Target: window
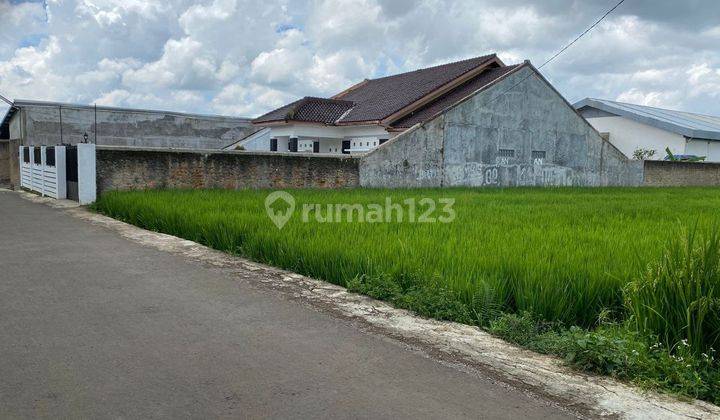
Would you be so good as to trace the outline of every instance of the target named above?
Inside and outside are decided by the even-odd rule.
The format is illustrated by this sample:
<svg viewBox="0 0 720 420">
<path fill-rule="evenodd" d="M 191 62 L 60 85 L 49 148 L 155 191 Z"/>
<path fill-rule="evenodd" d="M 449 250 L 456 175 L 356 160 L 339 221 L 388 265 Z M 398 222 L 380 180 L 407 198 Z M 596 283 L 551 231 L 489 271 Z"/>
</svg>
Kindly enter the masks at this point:
<svg viewBox="0 0 720 420">
<path fill-rule="evenodd" d="M 38 146 L 37 146 L 33 148 L 33 152 L 34 162 L 35 164 L 40 165 L 41 163 L 41 148 Z"/>
<path fill-rule="evenodd" d="M 30 163 L 30 148 L 28 147 L 23 147 L 23 161 L 26 163 Z"/>
<path fill-rule="evenodd" d="M 271 138 L 270 141 L 270 151 L 277 151 L 278 149 L 278 142 L 277 138 Z"/>
<path fill-rule="evenodd" d="M 46 165 L 51 166 L 55 166 L 55 151 L 54 147 L 47 147 L 46 150 Z"/>
<path fill-rule="evenodd" d="M 532 151 L 532 158 L 533 160 L 538 159 L 545 159 L 546 157 L 546 152 L 544 151 Z"/>
<path fill-rule="evenodd" d="M 510 158 L 514 158 L 515 156 L 515 150 L 513 149 L 499 149 L 498 151 L 498 155 L 499 157 Z"/>
</svg>

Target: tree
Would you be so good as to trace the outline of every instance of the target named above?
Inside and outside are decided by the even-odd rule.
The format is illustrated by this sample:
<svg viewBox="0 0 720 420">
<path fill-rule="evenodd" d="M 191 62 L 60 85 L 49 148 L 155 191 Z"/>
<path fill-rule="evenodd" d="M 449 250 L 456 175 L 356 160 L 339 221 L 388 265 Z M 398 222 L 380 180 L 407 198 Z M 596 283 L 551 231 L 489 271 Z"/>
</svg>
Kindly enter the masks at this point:
<svg viewBox="0 0 720 420">
<path fill-rule="evenodd" d="M 633 159 L 638 160 L 646 160 L 652 157 L 656 154 L 656 150 L 652 149 L 644 149 L 639 147 L 634 150 L 633 155 Z"/>
</svg>

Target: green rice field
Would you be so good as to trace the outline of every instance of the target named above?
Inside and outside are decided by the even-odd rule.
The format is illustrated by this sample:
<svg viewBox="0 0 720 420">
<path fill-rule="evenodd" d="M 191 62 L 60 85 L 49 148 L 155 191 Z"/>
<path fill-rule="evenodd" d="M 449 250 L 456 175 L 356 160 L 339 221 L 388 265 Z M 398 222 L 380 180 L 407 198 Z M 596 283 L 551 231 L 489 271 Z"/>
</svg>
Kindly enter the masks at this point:
<svg viewBox="0 0 720 420">
<path fill-rule="evenodd" d="M 279 201 L 265 205 L 272 191 L 172 190 L 113 192 L 102 194 L 94 210 L 141 227 L 189 239 L 220 250 L 338 284 L 426 316 L 477 325 L 498 336 L 538 352 L 557 355 L 578 369 L 612 376 L 644 386 L 720 403 L 720 362 L 715 358 L 720 332 L 720 188 L 639 189 L 558 189 L 290 190 L 295 206 Z M 268 215 L 267 207 L 275 214 L 288 214 L 287 221 L 280 230 Z M 385 204 L 389 201 L 404 212 L 402 220 Z M 413 221 L 409 221 L 411 204 L 415 206 Z M 447 199 L 455 200 L 447 212 Z"/>
<path fill-rule="evenodd" d="M 583 326 L 593 326 L 601 312 L 618 313 L 622 305 L 622 287 L 650 261 L 659 257 L 664 246 L 684 228 L 691 225 L 712 225 L 720 218 L 720 189 L 517 189 L 495 190 L 463 189 L 424 190 L 290 190 L 297 202 L 296 210 L 283 229 L 278 229 L 267 216 L 264 202 L 269 191 L 157 191 L 113 192 L 102 196 L 95 208 L 101 212 L 142 227 L 182 237 L 259 261 L 343 285 L 352 279 L 381 277 L 403 284 L 438 284 L 450 290 L 466 303 L 498 308 L 506 312 L 529 311 L 545 319 Z M 319 223 L 311 212 L 308 222 L 303 222 L 302 208 L 305 203 L 384 204 L 387 196 L 397 204 L 408 198 L 453 198 L 456 217 L 451 223 L 367 223 L 351 222 Z"/>
</svg>

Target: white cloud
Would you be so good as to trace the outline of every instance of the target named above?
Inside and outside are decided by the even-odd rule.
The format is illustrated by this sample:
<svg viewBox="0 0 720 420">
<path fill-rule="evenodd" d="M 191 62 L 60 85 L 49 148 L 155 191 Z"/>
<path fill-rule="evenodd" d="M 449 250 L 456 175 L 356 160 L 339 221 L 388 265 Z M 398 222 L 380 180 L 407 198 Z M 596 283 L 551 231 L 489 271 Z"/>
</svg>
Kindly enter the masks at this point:
<svg viewBox="0 0 720 420">
<path fill-rule="evenodd" d="M 261 52 L 252 62 L 250 66 L 251 71 L 250 74 L 253 80 L 270 85 L 283 86 L 288 87 L 295 83 L 300 82 L 301 77 L 300 73 L 312 63 L 312 52 L 308 46 L 303 45 L 305 41 L 303 33 L 295 28 L 284 32 L 282 36 L 277 42 L 276 47 L 271 50 Z"/>
<path fill-rule="evenodd" d="M 167 88 L 194 89 L 205 87 L 213 87 L 219 80 L 220 68 L 212 55 L 206 54 L 201 43 L 189 37 L 178 40 L 171 39 L 164 46 L 163 54 L 159 60 L 149 63 L 138 69 L 131 69 L 124 72 L 122 81 L 125 86 L 154 86 Z"/>
<path fill-rule="evenodd" d="M 266 110 L 270 110 L 281 106 L 295 98 L 281 91 L 255 84 L 243 85 L 235 84 L 231 84 L 222 89 L 212 100 L 212 109 L 216 112 L 222 114 L 239 116 L 248 115 L 253 115 L 257 109 Z"/>
<path fill-rule="evenodd" d="M 52 36 L 43 41 L 40 45 L 15 49 L 13 56 L 4 61 L 0 62 L 0 92 L 4 92 L 4 96 L 28 98 L 41 97 L 48 97 L 52 99 L 58 99 L 71 94 L 69 77 L 56 74 L 53 70 L 52 63 L 56 57 L 62 53 L 60 42 L 56 37 Z"/>
<path fill-rule="evenodd" d="M 538 65 L 604 13 L 607 4 L 589 0 L 558 0 L 543 2 L 521 0 L 49 0 L 45 3 L 0 1 L 0 93 L 12 97 L 84 102 L 254 116 L 302 96 L 329 96 L 367 77 L 375 77 L 496 51 L 507 64 L 529 59 Z M 639 0 L 627 3 L 542 72 L 573 102 L 587 95 L 720 114 L 720 52 L 716 49 L 720 38 L 720 11 L 712 0 L 698 1 L 682 15 L 676 12 L 676 2 Z"/>
</svg>

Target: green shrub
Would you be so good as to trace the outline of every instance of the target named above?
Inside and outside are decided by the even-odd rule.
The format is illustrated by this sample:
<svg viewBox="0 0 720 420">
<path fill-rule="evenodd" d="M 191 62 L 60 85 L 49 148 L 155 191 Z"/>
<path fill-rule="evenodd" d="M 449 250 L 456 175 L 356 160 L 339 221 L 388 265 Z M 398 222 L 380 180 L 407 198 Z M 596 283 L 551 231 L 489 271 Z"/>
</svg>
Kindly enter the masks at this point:
<svg viewBox="0 0 720 420">
<path fill-rule="evenodd" d="M 504 314 L 494 321 L 489 328 L 490 332 L 506 340 L 541 353 L 556 355 L 575 368 L 592 373 L 608 375 L 621 380 L 630 381 L 646 388 L 662 389 L 677 394 L 720 403 L 720 368 L 713 352 L 696 356 L 687 345 L 682 344 L 672 351 L 658 343 L 656 338 L 642 335 L 625 324 L 612 324 L 602 325 L 592 331 L 577 327 L 565 328 L 557 324 L 548 324 L 527 313 L 520 314 Z"/>
<path fill-rule="evenodd" d="M 659 261 L 650 264 L 645 272 L 636 280 L 628 284 L 625 289 L 625 301 L 631 315 L 630 321 L 637 331 L 658 336 L 669 349 L 673 349 L 684 343 L 696 356 L 709 352 L 717 344 L 720 336 L 720 232 L 715 228 L 700 236 L 697 229 L 689 231 L 679 239 L 672 241 Z"/>
</svg>

